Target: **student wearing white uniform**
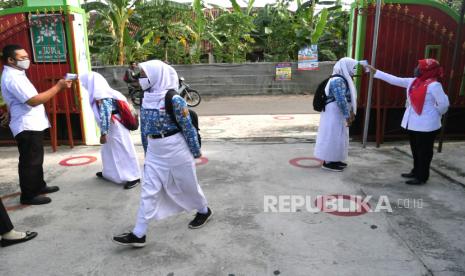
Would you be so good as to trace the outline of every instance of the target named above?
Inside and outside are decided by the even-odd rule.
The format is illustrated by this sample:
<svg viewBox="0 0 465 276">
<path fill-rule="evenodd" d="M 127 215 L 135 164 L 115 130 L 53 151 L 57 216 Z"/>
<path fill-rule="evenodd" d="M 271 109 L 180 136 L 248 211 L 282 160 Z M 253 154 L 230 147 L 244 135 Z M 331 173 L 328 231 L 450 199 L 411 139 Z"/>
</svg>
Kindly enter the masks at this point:
<svg viewBox="0 0 465 276">
<path fill-rule="evenodd" d="M 8 107 L 11 120 L 9 125 L 18 147 L 19 153 L 19 161 L 18 168 L 21 193 L 20 202 L 23 204 L 33 205 L 46 204 L 51 202 L 51 198 L 41 195 L 55 192 L 60 189 L 55 186 L 47 186 L 44 180 L 43 169 L 44 151 L 43 144 L 44 130 L 50 126 L 43 104 L 47 102 L 55 96 L 59 92 L 71 87 L 72 81 L 59 80 L 53 87 L 46 91 L 39 94 L 26 75 L 25 70 L 29 69 L 30 63 L 28 54 L 21 46 L 15 45 L 8 45 L 3 48 L 3 56 L 2 58 L 4 66 L 1 79 L 2 96 Z"/>
<path fill-rule="evenodd" d="M 207 201 L 197 179 L 194 159 L 202 156 L 196 130 L 192 123 L 186 103 L 179 95 L 174 96 L 171 101 L 174 117 L 178 124 L 172 120 L 170 114 L 167 114 L 165 104 L 165 94 L 170 90 L 178 88 L 178 77 L 174 68 L 158 60 L 152 60 L 140 64 L 141 74 L 139 81 L 142 88 L 145 92 L 141 112 L 141 132 L 143 145 L 146 152 L 144 168 L 144 179 L 142 185 L 140 204 L 135 227 L 130 233 L 126 233 L 113 237 L 114 242 L 121 245 L 130 245 L 136 247 L 144 247 L 148 225 L 150 219 L 160 220 L 184 211 L 188 212 L 194 210 L 198 211 L 194 219 L 189 223 L 188 227 L 193 229 L 202 227 L 212 217 L 212 211 L 208 208 Z"/>
<path fill-rule="evenodd" d="M 327 99 L 325 111 L 321 112 L 319 125 L 316 143 L 314 151 L 314 156 L 323 161 L 322 169 L 339 172 L 343 171 L 347 164 L 343 162 L 348 157 L 349 137 L 349 127 L 354 120 L 357 107 L 357 93 L 352 78 L 355 72 L 358 61 L 348 58 L 341 58 L 335 65 L 333 69 L 333 75 L 339 74 L 343 77 L 334 77 L 329 80 L 325 88 Z"/>
<path fill-rule="evenodd" d="M 432 160 L 433 156 L 434 141 L 441 127 L 441 116 L 447 112 L 449 105 L 449 101 L 447 96 L 444 92 L 442 85 L 438 80 L 443 76 L 443 70 L 438 61 L 431 59 L 418 60 L 418 65 L 415 69 L 414 74 L 414 78 L 400 78 L 386 73 L 376 69 L 371 66 L 367 66 L 375 73 L 374 77 L 382 80 L 396 86 L 406 88 L 406 108 L 401 125 L 409 134 L 410 145 L 414 161 L 412 170 L 408 173 L 403 173 L 401 177 L 410 178 L 405 184 L 414 185 L 421 185 L 426 183 L 429 177 L 430 164 Z"/>
<path fill-rule="evenodd" d="M 119 122 L 120 117 L 118 109 L 117 100 L 127 101 L 127 99 L 119 92 L 111 88 L 103 76 L 95 72 L 91 72 L 78 76 L 83 87 L 88 91 L 90 104 L 94 113 L 95 118 L 101 132 L 101 136 L 100 141 L 103 145 L 101 149 L 102 162 L 103 170 L 95 174 L 99 177 L 104 178 L 118 184 L 124 184 L 124 189 L 131 189 L 138 185 L 140 181 L 140 174 L 139 165 L 134 147 L 129 130 Z"/>
</svg>

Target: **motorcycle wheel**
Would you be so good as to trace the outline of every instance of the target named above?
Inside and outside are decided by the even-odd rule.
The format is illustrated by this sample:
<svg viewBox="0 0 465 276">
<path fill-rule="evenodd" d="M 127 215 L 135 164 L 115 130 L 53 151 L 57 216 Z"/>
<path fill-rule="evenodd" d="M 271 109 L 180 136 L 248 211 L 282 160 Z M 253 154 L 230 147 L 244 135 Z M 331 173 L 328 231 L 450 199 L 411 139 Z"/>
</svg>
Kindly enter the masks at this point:
<svg viewBox="0 0 465 276">
<path fill-rule="evenodd" d="M 199 93 L 195 90 L 191 89 L 191 90 L 184 91 L 186 92 L 183 96 L 183 97 L 186 101 L 186 102 L 189 107 L 194 107 L 199 105 L 201 101 L 201 97 Z"/>
</svg>

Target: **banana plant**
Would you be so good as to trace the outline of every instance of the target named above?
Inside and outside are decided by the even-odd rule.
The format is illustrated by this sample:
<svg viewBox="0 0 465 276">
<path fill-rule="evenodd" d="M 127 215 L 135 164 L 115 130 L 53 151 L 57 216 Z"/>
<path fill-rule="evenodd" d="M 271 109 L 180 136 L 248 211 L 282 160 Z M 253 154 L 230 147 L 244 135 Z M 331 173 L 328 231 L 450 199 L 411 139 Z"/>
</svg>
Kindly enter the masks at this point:
<svg viewBox="0 0 465 276">
<path fill-rule="evenodd" d="M 124 37 L 129 21 L 134 13 L 134 7 L 139 4 L 141 0 L 101 0 L 99 1 L 82 3 L 82 8 L 89 12 L 93 11 L 97 13 L 100 19 L 97 19 L 106 21 L 108 27 L 108 31 L 112 37 L 114 42 L 114 46 L 117 51 L 117 57 L 114 62 L 120 65 L 123 65 L 125 61 L 125 41 Z"/>
<path fill-rule="evenodd" d="M 199 62 L 200 53 L 201 49 L 201 45 L 203 41 L 209 41 L 221 48 L 223 46 L 221 41 L 217 37 L 213 31 L 211 22 L 213 21 L 213 16 L 210 12 L 210 17 L 208 20 L 203 10 L 204 6 L 201 0 L 194 0 L 192 5 L 194 13 L 193 26 L 192 32 L 195 39 L 194 46 L 191 52 L 192 60 L 194 62 Z"/>
</svg>

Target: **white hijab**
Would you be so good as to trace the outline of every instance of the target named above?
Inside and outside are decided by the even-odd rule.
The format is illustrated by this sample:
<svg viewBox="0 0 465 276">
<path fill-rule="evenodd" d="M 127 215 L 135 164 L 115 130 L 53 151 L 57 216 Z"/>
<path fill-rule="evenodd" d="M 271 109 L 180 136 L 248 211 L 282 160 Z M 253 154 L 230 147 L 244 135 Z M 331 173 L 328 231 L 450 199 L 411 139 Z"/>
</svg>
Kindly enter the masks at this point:
<svg viewBox="0 0 465 276">
<path fill-rule="evenodd" d="M 140 63 L 139 66 L 145 73 L 149 80 L 151 85 L 150 89 L 145 91 L 144 96 L 143 104 L 143 108 L 150 109 L 158 108 L 160 103 L 164 98 L 168 90 L 172 89 L 177 90 L 179 86 L 179 81 L 177 73 L 173 67 L 159 60 L 151 60 L 146 62 Z"/>
<path fill-rule="evenodd" d="M 111 88 L 105 78 L 100 74 L 96 72 L 90 72 L 79 75 L 79 79 L 82 86 L 88 91 L 89 99 L 89 103 L 91 106 L 94 113 L 94 117 L 99 125 L 101 124 L 97 101 L 106 98 L 110 98 L 118 100 L 122 100 L 127 101 L 126 97 L 121 93 Z"/>
<path fill-rule="evenodd" d="M 348 83 L 351 95 L 351 103 L 353 111 L 355 115 L 357 111 L 357 92 L 354 84 L 352 78 L 356 71 L 355 67 L 358 63 L 358 61 L 351 58 L 346 57 L 339 60 L 335 65 L 333 69 L 333 75 L 338 74 L 344 76 Z M 329 88 L 331 79 L 327 84 L 325 88 L 326 95 L 330 94 L 329 93 Z"/>
</svg>

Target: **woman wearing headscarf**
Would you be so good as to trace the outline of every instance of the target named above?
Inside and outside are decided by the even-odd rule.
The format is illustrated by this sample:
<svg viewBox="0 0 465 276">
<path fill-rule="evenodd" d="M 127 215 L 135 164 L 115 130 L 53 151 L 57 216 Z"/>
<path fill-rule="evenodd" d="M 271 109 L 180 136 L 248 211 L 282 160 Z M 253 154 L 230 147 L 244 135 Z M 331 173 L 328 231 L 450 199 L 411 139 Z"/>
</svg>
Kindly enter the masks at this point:
<svg viewBox="0 0 465 276">
<path fill-rule="evenodd" d="M 103 170 L 96 173 L 97 177 L 104 178 L 118 184 L 124 184 L 124 189 L 130 189 L 138 185 L 140 181 L 140 174 L 139 165 L 133 142 L 132 141 L 129 130 L 120 122 L 117 100 L 127 101 L 127 99 L 119 92 L 111 88 L 106 80 L 101 74 L 95 72 L 83 73 L 79 78 L 82 85 L 88 92 L 89 96 L 89 102 L 92 108 L 95 119 L 100 129 L 101 134 L 100 141 L 102 145 L 101 152 Z"/>
<path fill-rule="evenodd" d="M 441 116 L 447 112 L 449 105 L 449 100 L 439 80 L 443 75 L 443 69 L 437 60 L 431 59 L 418 60 L 418 65 L 414 71 L 414 78 L 400 78 L 378 70 L 371 66 L 367 66 L 375 73 L 374 77 L 382 80 L 396 86 L 406 88 L 406 108 L 401 125 L 409 134 L 410 145 L 413 158 L 413 169 L 409 172 L 400 175 L 405 178 L 411 178 L 405 183 L 411 185 L 421 185 L 426 183 L 429 177 L 429 172 L 433 154 L 434 141 L 441 127 Z"/>
<path fill-rule="evenodd" d="M 121 245 L 130 245 L 136 247 L 144 247 L 148 225 L 150 219 L 160 220 L 183 211 L 189 212 L 197 209 L 196 217 L 187 226 L 192 229 L 200 228 L 211 218 L 212 214 L 202 190 L 198 183 L 194 159 L 202 156 L 196 130 L 192 123 L 186 103 L 179 95 L 174 96 L 171 101 L 177 125 L 166 112 L 165 101 L 165 96 L 169 90 L 176 90 L 179 86 L 177 73 L 174 68 L 158 60 L 152 60 L 138 64 L 141 68 L 140 85 L 145 92 L 141 112 L 141 130 L 143 144 L 145 152 L 144 175 L 142 186 L 140 203 L 135 226 L 132 231 L 113 237 L 114 242 Z"/>
<path fill-rule="evenodd" d="M 325 88 L 327 99 L 327 103 L 323 112 L 321 111 L 320 120 L 314 153 L 315 157 L 323 161 L 322 168 L 326 170 L 334 171 L 338 172 L 343 171 L 347 164 L 343 162 L 347 159 L 348 155 L 349 139 L 349 127 L 354 120 L 357 107 L 357 92 L 352 79 L 355 72 L 358 61 L 350 58 L 341 58 L 335 65 L 333 69 L 333 75 L 339 74 L 343 77 L 334 77 L 330 78 Z"/>
</svg>

